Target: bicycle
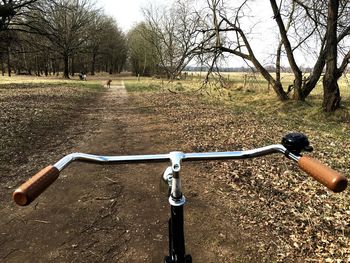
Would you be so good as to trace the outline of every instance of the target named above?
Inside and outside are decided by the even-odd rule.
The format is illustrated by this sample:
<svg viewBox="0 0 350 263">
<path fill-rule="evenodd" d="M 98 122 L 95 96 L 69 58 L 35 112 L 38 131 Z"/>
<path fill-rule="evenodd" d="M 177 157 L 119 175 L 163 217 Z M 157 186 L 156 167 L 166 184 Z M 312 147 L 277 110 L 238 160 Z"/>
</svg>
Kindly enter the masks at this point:
<svg viewBox="0 0 350 263">
<path fill-rule="evenodd" d="M 310 145 L 308 138 L 304 134 L 298 133 L 290 133 L 283 137 L 281 144 L 276 144 L 250 150 L 240 151 L 222 152 L 185 153 L 176 151 L 166 154 L 144 155 L 114 156 L 102 156 L 80 153 L 72 153 L 62 158 L 58 162 L 43 169 L 14 191 L 13 198 L 17 204 L 22 206 L 30 204 L 37 197 L 50 185 L 58 178 L 60 172 L 70 164 L 75 161 L 103 164 L 152 163 L 153 162 L 170 162 L 171 166 L 168 167 L 163 174 L 163 179 L 168 185 L 168 198 L 170 206 L 170 215 L 168 223 L 169 237 L 169 254 L 164 259 L 164 263 L 191 263 L 192 259 L 191 255 L 187 255 L 185 249 L 184 222 L 184 212 L 183 207 L 186 201 L 181 188 L 180 172 L 182 162 L 203 161 L 214 160 L 245 159 L 258 157 L 275 153 L 281 153 L 291 160 L 296 161 L 301 169 L 318 181 L 334 192 L 338 193 L 344 191 L 347 187 L 347 179 L 341 174 L 324 165 L 315 159 L 302 155 L 301 151 L 311 152 L 313 149 Z"/>
</svg>

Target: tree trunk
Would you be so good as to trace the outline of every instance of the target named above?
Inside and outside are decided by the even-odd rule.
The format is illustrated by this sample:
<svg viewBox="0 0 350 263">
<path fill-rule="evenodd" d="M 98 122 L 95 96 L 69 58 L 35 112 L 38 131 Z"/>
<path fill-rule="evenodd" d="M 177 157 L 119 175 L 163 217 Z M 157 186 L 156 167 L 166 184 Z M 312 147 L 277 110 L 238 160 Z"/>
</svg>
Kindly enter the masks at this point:
<svg viewBox="0 0 350 263">
<path fill-rule="evenodd" d="M 91 74 L 92 76 L 95 75 L 95 71 L 96 57 L 96 53 L 94 52 L 93 54 L 91 68 Z"/>
<path fill-rule="evenodd" d="M 74 63 L 74 55 L 72 55 L 71 60 L 71 76 L 75 77 L 74 76 L 75 72 Z"/>
<path fill-rule="evenodd" d="M 288 100 L 288 96 L 287 95 L 283 89 L 283 87 L 281 83 L 282 82 L 271 82 L 273 83 L 268 82 L 271 84 L 279 99 L 279 100 L 284 101 Z"/>
<path fill-rule="evenodd" d="M 63 73 L 64 78 L 69 79 L 69 58 L 68 54 L 64 54 L 63 56 L 64 64 L 64 75 Z"/>
<path fill-rule="evenodd" d="M 284 25 L 279 8 L 275 0 L 270 0 L 270 2 L 274 15 L 274 17 L 277 23 L 282 40 L 287 56 L 289 63 L 290 66 L 293 72 L 295 78 L 294 83 L 294 94 L 293 98 L 296 100 L 304 100 L 304 97 L 302 95 L 302 73 L 297 64 L 294 56 L 292 47 L 287 34 L 287 30 L 285 26 Z"/>
<path fill-rule="evenodd" d="M 8 47 L 7 50 L 7 62 L 8 72 L 8 76 L 11 77 L 11 56 L 10 47 Z"/>
<path fill-rule="evenodd" d="M 303 84 L 302 77 L 302 72 L 300 71 L 298 72 L 294 72 L 294 76 L 295 78 L 293 83 L 294 91 L 293 99 L 295 100 L 304 101 L 305 99 L 302 92 L 302 82 Z"/>
<path fill-rule="evenodd" d="M 56 64 L 55 66 L 54 61 L 52 65 L 52 69 L 53 73 L 52 71 L 53 75 L 55 75 L 56 71 Z M 58 70 L 57 69 L 57 71 L 58 71 Z"/>
<path fill-rule="evenodd" d="M 35 56 L 35 60 L 36 74 L 38 76 L 40 76 L 40 69 L 39 65 L 38 58 L 39 57 Z"/>
<path fill-rule="evenodd" d="M 3 59 L 3 55 L 1 58 L 1 66 L 2 76 L 6 75 L 5 74 L 5 67 Z"/>
<path fill-rule="evenodd" d="M 144 58 L 143 69 L 143 73 L 141 74 L 145 75 L 147 66 L 147 58 L 146 53 L 145 51 Z"/>
<path fill-rule="evenodd" d="M 277 49 L 276 56 L 276 82 L 281 82 L 281 54 L 282 46 L 283 42 L 281 40 L 280 42 Z"/>
<path fill-rule="evenodd" d="M 271 84 L 279 99 L 279 100 L 284 101 L 288 100 L 289 99 L 286 93 L 283 89 L 283 87 L 280 81 L 276 81 L 271 75 L 259 62 L 251 51 L 251 60 L 254 65 L 257 69 L 268 82 L 269 83 Z"/>
<path fill-rule="evenodd" d="M 326 56 L 326 71 L 323 80 L 324 97 L 323 98 L 323 110 L 326 112 L 332 112 L 339 108 L 341 99 L 340 94 L 339 87 L 337 82 L 339 77 L 337 66 L 337 26 L 338 14 L 339 0 L 329 0 L 328 3 L 327 33 Z"/>
<path fill-rule="evenodd" d="M 325 59 L 325 53 L 322 51 L 316 63 L 313 68 L 313 70 L 311 74 L 307 79 L 304 84 L 302 90 L 302 92 L 304 99 L 307 97 L 316 86 L 321 76 L 324 67 L 326 62 Z"/>
</svg>

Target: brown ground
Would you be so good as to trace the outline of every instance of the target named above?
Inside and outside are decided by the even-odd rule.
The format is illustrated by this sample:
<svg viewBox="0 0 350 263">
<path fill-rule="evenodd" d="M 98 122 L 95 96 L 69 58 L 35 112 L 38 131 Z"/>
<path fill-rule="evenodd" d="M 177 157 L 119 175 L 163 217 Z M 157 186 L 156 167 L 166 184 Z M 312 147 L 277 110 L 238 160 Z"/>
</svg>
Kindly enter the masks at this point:
<svg viewBox="0 0 350 263">
<path fill-rule="evenodd" d="M 75 151 L 99 154 L 117 155 L 151 153 L 164 153 L 175 150 L 192 151 L 242 149 L 278 141 L 284 129 L 276 130 L 272 120 L 263 131 L 255 128 L 260 126 L 258 116 L 233 116 L 227 109 L 192 98 L 171 94 L 127 94 L 120 83 L 114 80 L 112 90 L 92 91 L 87 95 L 80 95 L 78 90 L 67 89 L 61 97 L 61 105 L 51 96 L 39 99 L 36 103 L 45 102 L 48 106 L 41 105 L 42 112 L 37 118 L 27 110 L 28 118 L 34 118 L 22 127 L 34 126 L 29 132 L 34 139 L 24 139 L 20 143 L 24 148 L 9 142 L 2 149 L 9 149 L 16 154 L 8 156 L 2 153 L 1 182 L 2 188 L 0 218 L 0 261 L 5 262 L 161 262 L 167 251 L 167 225 L 168 207 L 166 195 L 159 190 L 160 177 L 166 166 L 156 164 L 144 165 L 103 166 L 75 163 L 63 172 L 57 182 L 30 206 L 21 208 L 13 204 L 10 199 L 11 193 L 20 182 L 39 169 L 58 160 L 64 154 Z M 301 262 L 307 259 L 319 259 L 323 255 L 315 252 L 323 244 L 317 241 L 320 229 L 313 218 L 303 218 L 312 212 L 302 214 L 304 209 L 317 207 L 318 203 L 303 194 L 304 188 L 310 189 L 309 185 L 282 156 L 237 163 L 221 162 L 215 165 L 202 163 L 191 165 L 184 165 L 182 174 L 184 193 L 188 201 L 185 207 L 185 225 L 187 252 L 192 254 L 195 262 Z M 322 225 L 322 233 L 333 233 L 342 239 L 346 248 L 348 232 L 339 233 L 341 227 L 333 223 L 328 226 Z M 19 94 L 14 101 L 20 105 L 31 105 L 29 100 L 19 88 Z M 319 188 L 311 191 L 329 199 L 329 193 Z M 41 119 L 49 116 L 57 121 L 45 121 L 45 127 L 38 127 Z M 27 90 L 39 96 L 42 89 Z M 57 108 L 55 112 L 44 112 L 53 105 Z M 301 239 L 306 232 L 306 246 Z M 2 103 L 8 101 L 2 96 Z M 272 181 L 266 178 L 272 175 Z M 321 211 L 326 214 L 327 208 Z"/>
<path fill-rule="evenodd" d="M 160 176 L 166 165 L 101 166 L 82 164 L 75 164 L 62 173 L 58 181 L 30 206 L 21 208 L 10 203 L 9 196 L 19 180 L 12 180 L 5 192 L 1 215 L 0 257 L 2 261 L 10 262 L 161 262 L 167 251 L 167 224 L 168 208 L 166 194 L 159 189 Z M 89 130 L 75 139 L 76 146 L 71 141 L 72 151 L 77 151 L 100 154 L 119 155 L 143 153 L 161 153 L 181 148 L 176 142 L 176 136 L 166 134 L 173 129 L 173 124 L 168 122 L 162 115 L 156 114 L 152 106 L 144 105 L 145 101 L 138 96 L 128 96 L 123 88 L 114 85 L 112 89 L 100 95 L 92 107 L 83 109 L 79 117 L 70 116 L 73 125 L 78 119 L 86 118 L 83 125 L 96 130 Z M 192 168 L 188 168 L 183 171 L 185 194 L 189 200 L 186 209 L 186 237 L 188 242 L 187 249 L 193 256 L 196 262 L 216 262 L 231 258 L 251 258 L 252 253 L 248 251 L 250 238 L 244 237 L 229 218 L 231 211 L 226 209 L 227 206 L 213 189 L 225 191 L 225 186 L 208 182 L 204 184 L 199 172 Z M 56 152 L 55 156 L 60 154 L 61 147 L 56 148 L 56 141 L 49 141 L 39 157 L 41 162 L 54 163 L 57 159 L 45 156 L 47 150 Z M 32 158 L 21 170 L 31 170 L 30 166 L 37 161 Z M 10 170 L 10 175 L 15 175 L 16 171 Z M 18 176 L 23 180 L 28 174 Z M 74 133 L 72 126 L 68 132 Z"/>
</svg>

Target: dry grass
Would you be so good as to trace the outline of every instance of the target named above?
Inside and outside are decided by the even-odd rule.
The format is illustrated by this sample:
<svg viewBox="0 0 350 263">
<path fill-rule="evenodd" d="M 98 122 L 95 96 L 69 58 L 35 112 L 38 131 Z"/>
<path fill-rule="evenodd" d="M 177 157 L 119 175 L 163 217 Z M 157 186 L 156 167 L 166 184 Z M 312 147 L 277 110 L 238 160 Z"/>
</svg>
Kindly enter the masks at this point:
<svg viewBox="0 0 350 263">
<path fill-rule="evenodd" d="M 80 81 L 78 75 L 74 76 L 76 77 L 71 77 L 71 79 L 65 79 L 61 77 L 53 76 L 44 77 L 30 76 L 19 76 L 15 75 L 11 77 L 5 76 L 0 76 L 0 86 L 9 85 L 7 86 L 16 85 L 32 86 L 35 85 L 46 85 L 53 86 L 51 85 L 62 86 L 70 86 L 86 88 L 90 88 L 97 89 L 101 87 L 108 78 L 110 76 L 101 75 L 92 77 L 88 77 L 88 81 Z"/>
<path fill-rule="evenodd" d="M 297 119 L 301 116 L 307 121 L 316 122 L 333 122 L 346 123 L 350 122 L 350 114 L 349 110 L 350 104 L 350 82 L 348 83 L 347 77 L 342 77 L 339 82 L 342 99 L 342 107 L 333 114 L 324 114 L 321 109 L 322 103 L 322 83 L 319 83 L 306 100 L 305 102 L 296 102 L 292 100 L 285 103 L 279 102 L 274 91 L 268 87 L 267 82 L 258 74 L 244 85 L 244 73 L 223 73 L 223 76 L 229 79 L 226 88 L 222 88 L 217 82 L 203 87 L 201 82 L 189 75 L 187 80 L 178 80 L 172 81 L 162 80 L 151 78 L 141 78 L 139 82 L 136 78 L 125 81 L 126 87 L 131 91 L 169 91 L 177 93 L 182 92 L 196 94 L 204 94 L 208 100 L 214 99 L 229 105 L 234 105 L 241 110 L 253 110 L 261 113 L 272 114 L 278 114 L 280 118 Z M 283 74 L 282 80 L 283 80 L 285 87 L 292 83 L 293 78 L 291 74 Z M 200 73 L 194 73 L 195 76 Z"/>
</svg>

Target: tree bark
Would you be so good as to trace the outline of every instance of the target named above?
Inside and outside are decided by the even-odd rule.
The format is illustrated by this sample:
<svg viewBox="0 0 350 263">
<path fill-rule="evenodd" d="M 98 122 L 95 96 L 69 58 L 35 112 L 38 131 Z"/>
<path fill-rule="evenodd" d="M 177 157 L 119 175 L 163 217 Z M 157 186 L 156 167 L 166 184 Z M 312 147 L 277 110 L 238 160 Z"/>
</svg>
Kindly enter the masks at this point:
<svg viewBox="0 0 350 263">
<path fill-rule="evenodd" d="M 74 76 L 75 72 L 74 61 L 74 55 L 72 55 L 71 58 L 71 76 L 75 77 Z"/>
<path fill-rule="evenodd" d="M 281 16 L 280 11 L 275 0 L 270 0 L 270 3 L 279 29 L 282 40 L 287 56 L 289 63 L 290 66 L 293 72 L 295 78 L 293 86 L 294 86 L 294 94 L 293 98 L 296 100 L 305 100 L 305 99 L 302 93 L 302 73 L 297 64 L 295 60 L 295 59 L 291 45 L 291 44 L 287 35 L 287 31 L 285 27 Z"/>
<path fill-rule="evenodd" d="M 11 53 L 10 48 L 8 45 L 7 52 L 7 62 L 8 72 L 8 76 L 11 77 Z"/>
<path fill-rule="evenodd" d="M 255 56 L 255 55 L 251 47 L 249 42 L 244 33 L 241 29 L 237 28 L 225 18 L 225 21 L 236 30 L 236 31 L 242 38 L 249 54 L 245 54 L 239 51 L 225 47 L 221 46 L 220 49 L 223 52 L 225 52 L 233 54 L 238 56 L 244 59 L 246 59 L 252 62 L 255 67 L 262 75 L 272 86 L 278 97 L 280 101 L 285 101 L 289 99 L 286 93 L 283 89 L 281 82 L 275 80 L 271 75 L 258 60 Z"/>
<path fill-rule="evenodd" d="M 303 86 L 302 93 L 303 93 L 303 97 L 306 98 L 316 86 L 320 78 L 324 68 L 326 62 L 325 57 L 325 53 L 322 51 L 318 58 L 318 59 L 313 68 L 313 70 L 311 74 L 307 79 Z"/>
<path fill-rule="evenodd" d="M 283 87 L 280 81 L 276 81 L 271 75 L 259 62 L 254 56 L 251 61 L 258 70 L 267 81 L 271 84 L 279 99 L 279 100 L 284 101 L 288 100 L 289 99 L 286 93 L 283 89 Z"/>
<path fill-rule="evenodd" d="M 93 53 L 91 67 L 91 74 L 92 76 L 95 75 L 95 71 L 96 59 L 96 54 L 94 51 Z"/>
<path fill-rule="evenodd" d="M 341 99 L 340 94 L 339 87 L 337 82 L 340 76 L 337 67 L 337 26 L 338 16 L 339 0 L 328 0 L 328 10 L 327 27 L 326 58 L 326 71 L 323 80 L 324 97 L 323 98 L 323 110 L 326 112 L 332 112 L 339 108 Z"/>
<path fill-rule="evenodd" d="M 283 42 L 281 40 L 280 42 L 277 49 L 276 56 L 276 80 L 277 82 L 281 82 L 281 54 Z"/>
<path fill-rule="evenodd" d="M 3 59 L 3 55 L 1 58 L 1 66 L 2 76 L 6 75 L 5 74 L 5 67 Z"/>
<path fill-rule="evenodd" d="M 63 56 L 64 64 L 64 75 L 63 73 L 64 78 L 69 79 L 69 58 L 68 54 L 65 53 Z"/>
</svg>

